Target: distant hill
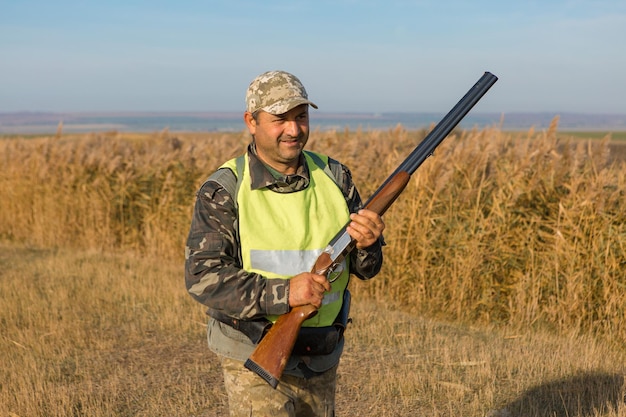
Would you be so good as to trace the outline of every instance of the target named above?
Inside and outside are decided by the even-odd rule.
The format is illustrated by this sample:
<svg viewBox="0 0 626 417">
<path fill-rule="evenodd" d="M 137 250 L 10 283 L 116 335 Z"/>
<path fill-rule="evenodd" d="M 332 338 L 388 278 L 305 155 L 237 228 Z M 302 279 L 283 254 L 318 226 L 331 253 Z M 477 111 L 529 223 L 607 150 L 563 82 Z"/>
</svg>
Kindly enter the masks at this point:
<svg viewBox="0 0 626 417">
<path fill-rule="evenodd" d="M 171 131 L 239 131 L 245 129 L 241 113 L 231 112 L 178 112 L 70 113 L 20 112 L 16 113 L 0 113 L 0 134 L 54 134 L 61 123 L 63 132 L 131 131 L 135 132 L 159 131 L 167 128 Z M 491 126 L 499 126 L 505 130 L 546 129 L 555 116 L 559 116 L 559 130 L 606 131 L 626 131 L 626 114 L 530 113 L 470 113 L 461 121 L 461 127 L 467 128 Z M 324 130 L 333 129 L 386 129 L 401 125 L 407 129 L 416 129 L 425 128 L 439 121 L 445 115 L 436 113 L 328 113 L 314 111 L 311 118 L 311 127 Z"/>
</svg>

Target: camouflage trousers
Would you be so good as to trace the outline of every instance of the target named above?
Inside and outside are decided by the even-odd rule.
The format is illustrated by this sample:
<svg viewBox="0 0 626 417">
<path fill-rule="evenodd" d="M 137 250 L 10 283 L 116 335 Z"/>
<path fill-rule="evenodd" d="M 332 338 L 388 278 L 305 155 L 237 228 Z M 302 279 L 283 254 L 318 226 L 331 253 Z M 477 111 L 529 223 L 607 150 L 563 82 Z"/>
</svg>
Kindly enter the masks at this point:
<svg viewBox="0 0 626 417">
<path fill-rule="evenodd" d="M 225 387 L 228 394 L 230 417 L 334 417 L 337 366 L 319 375 L 307 379 L 284 374 L 275 390 L 269 384 L 256 374 L 245 368 L 242 362 L 220 356 L 223 370 Z"/>
</svg>

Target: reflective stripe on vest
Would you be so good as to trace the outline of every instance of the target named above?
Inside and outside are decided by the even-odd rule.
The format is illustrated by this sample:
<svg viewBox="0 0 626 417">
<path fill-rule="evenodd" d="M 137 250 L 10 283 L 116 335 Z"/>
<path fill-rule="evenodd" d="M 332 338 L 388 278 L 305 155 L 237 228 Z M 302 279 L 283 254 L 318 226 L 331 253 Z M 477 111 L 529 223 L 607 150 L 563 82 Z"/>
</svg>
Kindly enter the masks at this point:
<svg viewBox="0 0 626 417">
<path fill-rule="evenodd" d="M 309 168 L 310 176 L 309 186 L 301 191 L 290 193 L 277 193 L 265 188 L 254 190 L 250 189 L 249 161 L 246 153 L 242 178 L 237 181 L 247 186 L 239 186 L 237 198 L 240 238 L 243 267 L 247 271 L 260 273 L 269 278 L 278 278 L 287 279 L 299 273 L 311 271 L 316 259 L 336 234 L 349 220 L 349 212 L 341 190 L 322 168 L 316 164 L 306 151 L 305 158 Z M 342 305 L 343 295 L 349 280 L 349 267 L 345 262 L 340 277 L 332 283 L 332 290 L 326 294 L 317 315 L 304 322 L 304 327 L 319 327 L 332 325 Z M 236 158 L 223 165 L 237 174 Z M 268 320 L 275 321 L 279 316 L 269 316 Z M 327 164 L 327 157 L 318 155 Z"/>
</svg>

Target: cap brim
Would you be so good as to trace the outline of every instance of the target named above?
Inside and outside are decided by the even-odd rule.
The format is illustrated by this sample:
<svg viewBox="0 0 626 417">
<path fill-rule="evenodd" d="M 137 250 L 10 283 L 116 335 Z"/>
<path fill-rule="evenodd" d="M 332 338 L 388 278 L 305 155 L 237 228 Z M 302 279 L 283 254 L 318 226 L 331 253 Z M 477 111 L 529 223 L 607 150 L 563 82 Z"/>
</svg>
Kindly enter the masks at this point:
<svg viewBox="0 0 626 417">
<path fill-rule="evenodd" d="M 316 109 L 318 109 L 317 105 L 307 99 L 301 97 L 290 99 L 280 101 L 269 106 L 260 109 L 266 112 L 272 114 L 277 115 L 286 113 L 294 108 L 303 104 L 307 104 L 311 106 Z"/>
</svg>

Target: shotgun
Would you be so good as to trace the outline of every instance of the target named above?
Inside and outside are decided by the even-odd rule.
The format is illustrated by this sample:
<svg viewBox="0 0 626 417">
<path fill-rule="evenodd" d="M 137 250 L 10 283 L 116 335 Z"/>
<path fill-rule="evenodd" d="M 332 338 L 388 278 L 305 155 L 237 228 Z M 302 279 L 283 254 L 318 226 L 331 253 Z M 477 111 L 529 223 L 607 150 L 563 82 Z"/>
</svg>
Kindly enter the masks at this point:
<svg viewBox="0 0 626 417">
<path fill-rule="evenodd" d="M 403 191 L 415 170 L 432 154 L 437 146 L 441 143 L 498 79 L 494 74 L 486 72 L 441 121 L 435 127 L 374 193 L 365 204 L 364 207 L 382 216 L 385 212 Z M 259 375 L 274 388 L 276 388 L 292 351 L 303 322 L 317 313 L 316 307 L 309 305 L 295 307 L 285 314 L 281 315 L 260 342 L 245 363 L 245 367 Z M 316 260 L 311 272 L 328 277 L 341 263 L 355 247 L 356 243 L 345 230 L 349 221 L 336 235 Z"/>
</svg>

